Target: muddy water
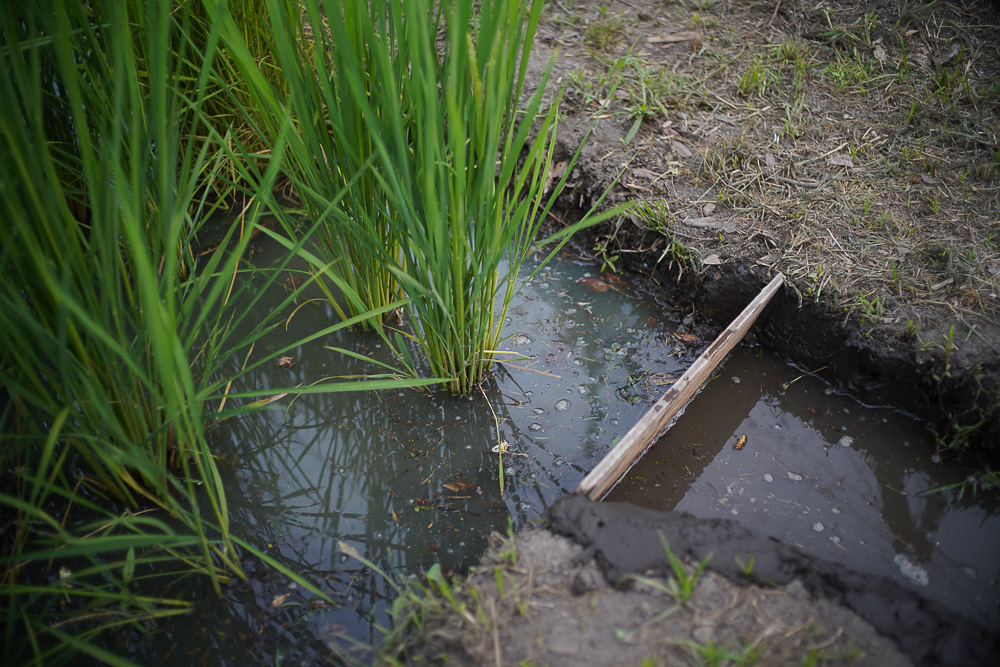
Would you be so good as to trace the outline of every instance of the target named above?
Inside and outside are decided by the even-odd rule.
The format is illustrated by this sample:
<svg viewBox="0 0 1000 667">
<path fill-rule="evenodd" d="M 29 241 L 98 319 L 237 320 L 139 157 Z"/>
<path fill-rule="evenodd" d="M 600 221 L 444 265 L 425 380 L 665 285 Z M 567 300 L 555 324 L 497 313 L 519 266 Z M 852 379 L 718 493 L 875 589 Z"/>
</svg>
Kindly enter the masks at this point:
<svg viewBox="0 0 1000 667">
<path fill-rule="evenodd" d="M 515 353 L 483 387 L 486 397 L 461 398 L 415 391 L 344 393 L 284 399 L 258 415 L 222 426 L 213 436 L 224 461 L 233 530 L 327 592 L 335 603 L 318 601 L 276 572 L 251 567 L 251 579 L 219 599 L 195 589 L 199 613 L 166 627 L 136 651 L 136 658 L 176 663 L 309 662 L 343 651 L 363 661 L 387 624 L 394 592 L 381 576 L 352 556 L 355 552 L 398 581 L 438 564 L 459 573 L 477 562 L 491 531 L 503 532 L 537 518 L 552 500 L 572 489 L 706 345 L 679 314 L 591 264 L 566 256 L 557 259 L 516 297 L 509 312 L 505 349 Z M 826 392 L 812 379 L 795 382 L 779 396 L 779 386 L 799 373 L 751 352 L 739 352 L 691 406 L 671 435 L 683 439 L 656 449 L 615 493 L 644 505 L 734 517 L 829 559 L 868 554 L 858 567 L 928 580 L 928 588 L 951 581 L 939 596 L 953 601 L 956 591 L 975 593 L 977 610 L 996 615 L 997 509 L 946 494 L 924 498 L 916 493 L 954 479 L 930 461 L 931 438 L 918 424 L 883 410 L 871 410 Z M 391 362 L 375 335 L 345 331 L 293 351 L 294 366 L 260 368 L 235 390 L 309 383 L 336 376 L 380 372 L 328 349 L 337 345 Z M 299 310 L 288 328 L 258 345 L 274 349 L 332 322 L 330 307 L 313 302 Z M 731 448 L 736 432 L 747 432 L 749 442 L 740 452 Z M 285 295 L 279 284 L 268 296 L 270 309 Z M 266 266 L 270 258 L 264 250 L 254 260 Z"/>
</svg>

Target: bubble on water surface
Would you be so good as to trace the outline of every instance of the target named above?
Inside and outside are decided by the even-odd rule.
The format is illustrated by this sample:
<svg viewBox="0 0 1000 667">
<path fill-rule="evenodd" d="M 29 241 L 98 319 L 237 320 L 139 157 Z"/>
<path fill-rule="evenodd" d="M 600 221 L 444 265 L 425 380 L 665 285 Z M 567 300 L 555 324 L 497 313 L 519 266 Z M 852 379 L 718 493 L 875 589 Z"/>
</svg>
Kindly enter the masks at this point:
<svg viewBox="0 0 1000 667">
<path fill-rule="evenodd" d="M 792 480 L 793 481 L 802 481 L 803 477 L 800 474 L 792 472 L 788 472 L 787 475 L 788 479 Z"/>
<path fill-rule="evenodd" d="M 842 539 L 838 536 L 834 535 L 835 536 L 830 536 L 830 540 L 834 543 L 836 544 L 840 544 L 841 540 Z"/>
<path fill-rule="evenodd" d="M 568 410 L 571 406 L 570 400 L 565 399 L 561 399 L 554 404 L 554 409 L 561 412 Z"/>
<path fill-rule="evenodd" d="M 532 342 L 531 338 L 523 334 L 518 334 L 512 338 L 511 343 L 512 345 L 517 346 L 524 345 Z"/>
<path fill-rule="evenodd" d="M 586 385 L 582 385 L 578 387 L 578 393 L 582 395 L 585 395 L 589 393 L 589 387 L 585 386 Z"/>
<path fill-rule="evenodd" d="M 844 435 L 837 442 L 838 445 L 845 447 L 850 447 L 854 441 L 854 437 Z"/>
<path fill-rule="evenodd" d="M 619 419 L 615 418 L 613 418 L 610 420 L 610 424 L 613 426 L 618 426 L 620 422 L 619 423 Z"/>
<path fill-rule="evenodd" d="M 735 384 L 739 384 L 741 381 L 741 379 L 737 376 L 732 376 L 732 382 Z"/>
<path fill-rule="evenodd" d="M 544 409 L 540 408 L 536 408 L 533 410 L 536 415 L 540 415 L 544 414 Z"/>
<path fill-rule="evenodd" d="M 541 424 L 537 422 L 534 422 L 529 425 L 529 430 L 534 431 L 539 431 L 543 428 Z"/>
<path fill-rule="evenodd" d="M 926 570 L 913 562 L 905 554 L 899 554 L 894 558 L 894 562 L 899 568 L 901 573 L 913 582 L 921 586 L 927 586 L 929 583 L 929 578 Z"/>
<path fill-rule="evenodd" d="M 763 477 L 766 482 L 773 482 L 773 477 L 774 476 L 769 473 L 765 473 Z"/>
<path fill-rule="evenodd" d="M 820 522 L 816 522 L 812 527 L 814 531 L 818 532 L 822 532 L 825 528 L 825 526 Z"/>
</svg>

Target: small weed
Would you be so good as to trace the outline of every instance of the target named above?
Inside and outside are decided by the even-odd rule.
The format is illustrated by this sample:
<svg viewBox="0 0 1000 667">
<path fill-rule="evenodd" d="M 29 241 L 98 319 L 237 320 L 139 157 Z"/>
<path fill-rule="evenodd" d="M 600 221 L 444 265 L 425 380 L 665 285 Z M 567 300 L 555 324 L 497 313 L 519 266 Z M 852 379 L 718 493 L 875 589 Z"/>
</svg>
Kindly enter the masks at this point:
<svg viewBox="0 0 1000 667">
<path fill-rule="evenodd" d="M 740 566 L 742 573 L 746 578 L 750 578 L 752 574 L 755 563 L 755 556 L 751 555 L 747 563 L 743 563 L 741 559 L 738 556 L 736 559 L 737 564 Z"/>
<path fill-rule="evenodd" d="M 884 303 L 881 297 L 873 292 L 862 292 L 857 298 L 859 305 L 859 318 L 862 323 L 866 323 L 875 324 L 879 323 L 884 314 Z"/>
<path fill-rule="evenodd" d="M 698 581 L 711 558 L 711 554 L 700 562 L 693 573 L 689 572 L 685 563 L 673 554 L 665 538 L 661 533 L 660 539 L 664 550 L 675 576 L 671 581 L 671 593 L 678 602 L 683 604 L 690 600 Z"/>
<path fill-rule="evenodd" d="M 740 649 L 733 649 L 730 645 L 718 646 L 710 639 L 703 644 L 688 640 L 676 642 L 689 650 L 700 665 L 707 667 L 721 667 L 731 665 L 742 667 L 756 664 L 758 657 L 755 649 L 751 646 Z"/>
<path fill-rule="evenodd" d="M 579 99 L 585 107 L 591 108 L 603 106 L 608 98 L 610 87 L 607 75 L 602 72 L 597 74 L 596 78 L 583 70 L 576 70 L 567 75 L 567 90 L 569 94 Z"/>
<path fill-rule="evenodd" d="M 740 79 L 737 85 L 739 92 L 748 97 L 758 96 L 762 97 L 769 86 L 777 82 L 779 78 L 776 72 L 767 68 L 756 58 L 749 68 Z"/>
<path fill-rule="evenodd" d="M 689 572 L 688 568 L 685 563 L 672 552 L 665 538 L 661 533 L 660 539 L 674 575 L 665 586 L 654 580 L 640 575 L 628 575 L 629 578 L 667 593 L 680 605 L 685 605 L 689 601 L 704 570 L 711 558 L 711 554 L 699 563 L 693 572 Z"/>
<path fill-rule="evenodd" d="M 835 61 L 829 64 L 821 70 L 824 76 L 829 76 L 838 88 L 845 89 L 855 86 L 863 86 L 871 82 L 876 76 L 873 63 L 866 63 L 855 47 L 849 57 L 837 52 Z"/>
<path fill-rule="evenodd" d="M 610 47 L 620 42 L 624 37 L 626 30 L 626 25 L 623 12 L 621 16 L 607 16 L 607 6 L 603 6 L 600 10 L 600 18 L 586 27 L 585 31 L 584 40 L 588 47 L 597 53 L 603 53 Z"/>
</svg>

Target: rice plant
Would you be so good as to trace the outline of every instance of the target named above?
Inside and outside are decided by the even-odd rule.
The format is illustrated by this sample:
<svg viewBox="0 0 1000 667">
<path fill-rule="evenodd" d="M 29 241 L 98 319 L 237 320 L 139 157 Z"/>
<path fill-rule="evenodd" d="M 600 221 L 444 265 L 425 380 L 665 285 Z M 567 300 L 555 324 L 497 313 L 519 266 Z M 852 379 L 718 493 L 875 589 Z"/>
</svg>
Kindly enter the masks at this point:
<svg viewBox="0 0 1000 667">
<path fill-rule="evenodd" d="M 326 208 L 311 215 L 331 216 L 338 245 L 359 250 L 350 260 L 356 276 L 364 266 L 388 272 L 411 311 L 414 330 L 404 335 L 422 352 L 432 375 L 447 377 L 450 390 L 466 394 L 485 376 L 498 354 L 506 310 L 518 286 L 518 268 L 534 249 L 539 227 L 555 197 L 544 190 L 553 154 L 559 97 L 545 101 L 546 72 L 535 93 L 524 101 L 524 78 L 542 3 L 515 0 L 476 4 L 470 0 L 381 2 L 308 0 L 305 4 L 314 35 L 323 35 L 310 62 L 315 71 L 297 69 L 289 82 L 292 91 L 288 114 L 295 116 L 307 149 L 296 165 L 295 187 Z M 348 174 L 363 172 L 366 186 L 349 190 L 340 216 L 316 184 L 327 180 L 339 185 Z M 414 368 L 402 339 L 396 336 L 396 348 L 406 366 Z M 286 53 L 281 62 L 308 62 L 300 56 Z M 381 278 L 388 296 L 397 291 L 391 280 Z M 561 235 L 562 241 L 578 227 L 599 221 L 596 216 Z M 315 121 L 321 100 L 325 128 Z M 317 128 L 313 137 L 304 128 Z"/>
<path fill-rule="evenodd" d="M 270 203 L 284 143 L 280 132 L 271 161 L 242 153 L 219 153 L 230 144 L 205 119 L 204 104 L 213 70 L 213 52 L 225 24 L 211 11 L 203 48 L 183 39 L 204 16 L 169 1 L 91 3 L 82 0 L 39 9 L 29 2 L 0 7 L 0 279 L 0 573 L 4 664 L 60 664 L 80 650 L 102 661 L 122 663 L 108 647 L 108 629 L 146 629 L 160 617 L 185 611 L 189 605 L 164 596 L 161 582 L 202 575 L 217 593 L 232 577 L 242 577 L 241 554 L 253 550 L 229 533 L 225 492 L 207 436 L 213 421 L 252 410 L 261 392 L 228 393 L 222 363 L 239 350 L 246 356 L 283 308 L 263 318 L 255 309 L 259 295 L 238 287 L 244 254 L 263 203 Z M 239 165 L 240 179 L 250 199 L 215 251 L 198 249 L 198 230 L 213 215 L 212 192 L 225 159 Z M 414 382 L 381 377 L 373 382 L 315 386 L 301 392 L 394 387 Z M 311 335 L 320 336 L 355 322 L 345 320 Z M 248 370 L 284 352 L 278 349 L 246 366 Z"/>
</svg>

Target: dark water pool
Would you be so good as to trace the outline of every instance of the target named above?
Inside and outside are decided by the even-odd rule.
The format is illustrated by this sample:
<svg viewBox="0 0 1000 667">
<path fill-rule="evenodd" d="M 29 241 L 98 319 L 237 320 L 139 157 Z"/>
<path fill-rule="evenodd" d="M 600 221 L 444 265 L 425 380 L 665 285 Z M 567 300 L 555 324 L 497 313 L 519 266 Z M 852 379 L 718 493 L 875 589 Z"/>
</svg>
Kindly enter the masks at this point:
<svg viewBox="0 0 1000 667">
<path fill-rule="evenodd" d="M 304 663 L 346 653 L 363 662 L 380 638 L 395 593 L 382 577 L 350 555 L 356 552 L 398 581 L 417 575 L 435 563 L 459 573 L 477 562 L 491 532 L 518 528 L 537 517 L 554 498 L 570 491 L 707 345 L 691 327 L 693 318 L 568 254 L 557 259 L 516 297 L 509 312 L 505 349 L 519 353 L 471 398 L 406 391 L 314 395 L 283 399 L 260 414 L 221 427 L 214 442 L 223 456 L 233 530 L 327 592 L 335 603 L 321 602 L 279 573 L 250 565 L 251 578 L 217 600 L 210 591 L 192 590 L 199 612 L 165 627 L 137 649 L 135 659 L 180 664 Z M 814 377 L 784 385 L 801 373 L 753 349 L 738 349 L 671 431 L 611 495 L 647 506 L 734 518 L 825 558 L 846 560 L 861 569 L 891 575 L 950 604 L 969 596 L 976 612 L 997 620 L 996 585 L 1000 563 L 1000 513 L 995 504 L 949 493 L 926 496 L 920 492 L 954 481 L 965 473 L 932 462 L 933 440 L 917 421 L 887 409 L 868 408 L 830 392 Z M 385 359 L 385 351 L 372 333 L 346 332 L 295 350 L 293 368 L 261 368 L 236 390 L 315 382 L 330 376 L 378 371 L 326 349 L 337 345 Z M 333 321 L 329 307 L 312 304 L 297 312 L 288 329 L 262 343 L 275 349 Z M 739 452 L 732 447 L 736 436 L 746 432 L 749 443 Z M 285 296 L 277 285 L 268 308 Z M 267 264 L 266 250 L 255 261 Z"/>
</svg>

